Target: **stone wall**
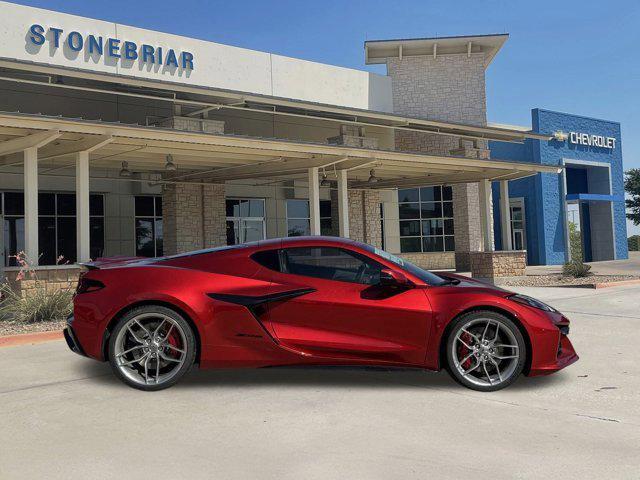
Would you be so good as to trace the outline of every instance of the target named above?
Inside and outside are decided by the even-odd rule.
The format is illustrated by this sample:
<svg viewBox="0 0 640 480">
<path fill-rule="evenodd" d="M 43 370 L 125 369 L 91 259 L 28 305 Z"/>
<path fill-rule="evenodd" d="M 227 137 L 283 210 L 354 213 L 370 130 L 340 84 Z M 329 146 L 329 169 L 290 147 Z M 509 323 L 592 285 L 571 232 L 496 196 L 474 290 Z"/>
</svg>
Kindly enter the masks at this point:
<svg viewBox="0 0 640 480">
<path fill-rule="evenodd" d="M 190 251 L 208 247 L 218 246 L 226 244 L 226 226 L 225 193 L 224 185 L 172 184 L 167 184 L 163 198 L 164 254 L 168 255 Z"/>
<path fill-rule="evenodd" d="M 387 64 L 388 74 L 392 77 L 394 112 L 399 114 L 436 120 L 482 125 L 486 125 L 485 59 L 483 54 L 473 54 L 469 57 L 465 54 L 445 55 L 406 56 L 402 58 L 389 58 Z M 470 269 L 469 252 L 481 250 L 482 238 L 477 184 L 453 185 L 454 223 L 456 250 L 456 268 L 465 272 Z M 488 146 L 485 141 L 468 142 L 452 136 L 448 136 L 398 131 L 395 137 L 396 149 L 442 155 L 452 155 L 479 158 L 489 158 Z"/>
<path fill-rule="evenodd" d="M 416 265 L 417 266 L 427 270 L 443 270 L 454 269 L 456 265 L 455 255 L 454 252 L 431 252 L 427 253 L 407 253 L 399 254 L 398 256 Z"/>
<path fill-rule="evenodd" d="M 349 217 L 349 237 L 354 240 L 366 243 L 381 248 L 382 244 L 382 230 L 380 214 L 380 192 L 373 190 L 348 190 Z"/>
<path fill-rule="evenodd" d="M 470 252 L 470 260 L 472 277 L 482 279 L 488 280 L 493 282 L 497 279 L 507 277 L 517 277 L 525 275 L 526 261 L 526 251 L 505 251 L 483 252 Z"/>
<path fill-rule="evenodd" d="M 13 290 L 21 292 L 23 296 L 27 295 L 35 289 L 44 287 L 47 291 L 53 291 L 63 289 L 68 289 L 75 290 L 78 281 L 79 275 L 83 268 L 79 266 L 75 267 L 48 268 L 35 268 L 33 277 L 28 271 L 22 280 L 17 279 L 19 273 L 17 270 L 5 271 L 6 280 Z"/>
</svg>

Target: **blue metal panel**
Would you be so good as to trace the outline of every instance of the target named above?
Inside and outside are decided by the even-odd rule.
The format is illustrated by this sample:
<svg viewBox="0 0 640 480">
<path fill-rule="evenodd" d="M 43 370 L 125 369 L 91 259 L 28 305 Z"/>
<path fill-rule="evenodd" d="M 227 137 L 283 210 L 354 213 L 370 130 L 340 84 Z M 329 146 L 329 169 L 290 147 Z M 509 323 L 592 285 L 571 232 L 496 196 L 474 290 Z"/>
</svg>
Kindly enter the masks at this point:
<svg viewBox="0 0 640 480">
<path fill-rule="evenodd" d="M 572 172 L 567 177 L 569 194 L 588 194 L 588 197 L 574 199 L 613 201 L 616 259 L 628 258 L 623 179 L 622 148 L 619 123 L 539 109 L 532 109 L 532 130 L 541 133 L 552 134 L 557 131 L 577 132 L 616 138 L 614 149 L 575 144 L 565 141 L 552 140 L 548 141 L 530 140 L 518 145 L 501 142 L 489 142 L 493 158 L 539 163 L 547 165 L 563 165 L 564 160 L 575 160 L 605 163 L 610 166 L 612 191 L 610 196 L 590 194 L 579 176 L 584 174 L 578 173 L 572 178 Z M 527 234 L 528 262 L 532 264 L 562 264 L 568 257 L 566 250 L 564 204 L 562 176 L 549 173 L 509 182 L 510 197 L 524 197 Z M 500 227 L 496 228 L 496 244 L 500 246 Z M 494 213 L 499 214 L 499 208 L 497 199 L 494 203 Z M 498 193 L 494 198 L 500 198 Z"/>
<path fill-rule="evenodd" d="M 581 193 L 577 194 L 566 194 L 566 200 L 573 201 L 595 201 L 618 202 L 623 201 L 623 197 L 616 195 L 593 194 L 587 193 Z"/>
</svg>

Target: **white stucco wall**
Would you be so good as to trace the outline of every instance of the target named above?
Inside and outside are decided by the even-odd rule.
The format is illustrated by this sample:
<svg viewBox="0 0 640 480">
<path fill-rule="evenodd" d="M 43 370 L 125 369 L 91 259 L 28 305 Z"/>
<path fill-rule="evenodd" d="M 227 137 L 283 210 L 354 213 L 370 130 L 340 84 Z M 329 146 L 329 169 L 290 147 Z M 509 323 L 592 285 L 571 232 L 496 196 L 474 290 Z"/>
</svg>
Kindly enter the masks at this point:
<svg viewBox="0 0 640 480">
<path fill-rule="evenodd" d="M 90 71 L 224 89 L 348 107 L 392 112 L 391 78 L 366 72 L 297 59 L 118 24 L 9 3 L 0 1 L 0 58 L 35 62 Z M 156 65 L 136 60 L 118 59 L 107 55 L 106 47 L 103 55 L 90 54 L 86 46 L 79 52 L 72 51 L 66 42 L 67 34 L 73 31 L 79 32 L 85 40 L 88 35 L 102 36 L 105 42 L 109 38 L 133 42 L 140 46 L 144 44 L 163 48 L 167 52 L 171 47 L 178 54 L 184 50 L 193 54 L 193 70 Z M 46 42 L 40 46 L 31 43 L 29 29 L 35 23 L 45 28 Z M 47 34 L 50 27 L 62 29 L 59 48 L 54 48 L 51 33 Z"/>
</svg>

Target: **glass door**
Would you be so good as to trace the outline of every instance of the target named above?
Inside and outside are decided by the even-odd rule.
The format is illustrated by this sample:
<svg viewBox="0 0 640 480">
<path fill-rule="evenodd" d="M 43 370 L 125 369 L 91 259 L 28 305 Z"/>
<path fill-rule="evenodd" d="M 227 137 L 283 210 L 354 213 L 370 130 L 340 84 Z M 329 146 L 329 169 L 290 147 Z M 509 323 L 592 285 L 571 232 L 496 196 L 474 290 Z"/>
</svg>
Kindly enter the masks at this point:
<svg viewBox="0 0 640 480">
<path fill-rule="evenodd" d="M 510 215 L 512 238 L 512 246 L 513 250 L 526 250 L 526 231 L 525 222 L 524 203 L 522 199 L 511 199 L 510 204 Z"/>
</svg>

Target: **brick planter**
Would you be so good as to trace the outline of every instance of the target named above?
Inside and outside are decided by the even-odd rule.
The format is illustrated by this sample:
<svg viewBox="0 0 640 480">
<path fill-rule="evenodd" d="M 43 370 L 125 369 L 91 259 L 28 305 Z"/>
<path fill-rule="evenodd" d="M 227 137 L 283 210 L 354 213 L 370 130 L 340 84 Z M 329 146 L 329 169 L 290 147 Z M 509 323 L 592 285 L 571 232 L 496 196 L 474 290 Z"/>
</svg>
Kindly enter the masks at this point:
<svg viewBox="0 0 640 480">
<path fill-rule="evenodd" d="M 483 252 L 469 252 L 472 277 L 490 281 L 495 283 L 496 279 L 525 276 L 526 263 L 526 251 L 505 251 Z"/>
<path fill-rule="evenodd" d="M 33 277 L 27 272 L 23 280 L 17 280 L 18 270 L 5 271 L 6 280 L 14 291 L 20 292 L 23 296 L 28 294 L 35 289 L 44 287 L 48 291 L 52 291 L 62 289 L 74 289 L 77 284 L 79 275 L 83 267 L 75 266 L 67 266 L 63 267 L 36 267 L 35 272 L 35 277 Z"/>
</svg>

